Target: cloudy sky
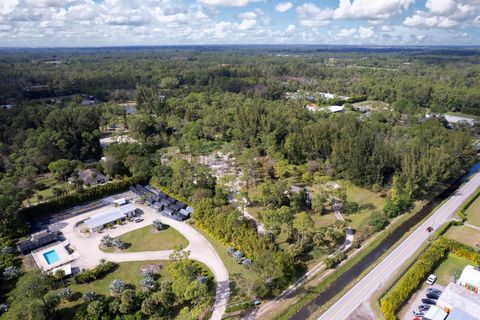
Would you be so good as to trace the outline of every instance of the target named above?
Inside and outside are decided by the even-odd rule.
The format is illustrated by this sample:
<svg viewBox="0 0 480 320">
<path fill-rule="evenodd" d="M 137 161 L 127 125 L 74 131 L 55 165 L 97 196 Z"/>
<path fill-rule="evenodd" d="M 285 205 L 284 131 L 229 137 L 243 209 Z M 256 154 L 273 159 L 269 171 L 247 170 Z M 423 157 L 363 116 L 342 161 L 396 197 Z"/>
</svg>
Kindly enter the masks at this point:
<svg viewBox="0 0 480 320">
<path fill-rule="evenodd" d="M 0 46 L 45 47 L 148 45 L 193 44 L 324 44 L 429 45 L 480 45 L 480 0 L 312 0 L 308 1 L 248 0 L 0 0 Z"/>
</svg>

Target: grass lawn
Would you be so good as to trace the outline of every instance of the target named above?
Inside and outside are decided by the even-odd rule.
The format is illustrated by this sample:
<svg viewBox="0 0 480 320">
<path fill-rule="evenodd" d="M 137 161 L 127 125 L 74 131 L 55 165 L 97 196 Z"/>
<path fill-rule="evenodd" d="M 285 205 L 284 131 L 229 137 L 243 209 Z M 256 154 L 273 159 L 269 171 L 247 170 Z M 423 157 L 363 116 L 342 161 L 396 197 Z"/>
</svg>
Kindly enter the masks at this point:
<svg viewBox="0 0 480 320">
<path fill-rule="evenodd" d="M 83 293 L 87 291 L 93 291 L 98 294 L 109 295 L 109 287 L 111 282 L 115 279 L 122 279 L 126 284 L 138 287 L 140 281 L 143 277 L 140 271 L 140 267 L 147 264 L 161 264 L 164 266 L 170 262 L 168 261 L 164 261 L 139 261 L 118 263 L 119 267 L 113 272 L 107 275 L 103 278 L 87 284 L 76 284 L 72 279 L 72 284 L 69 286 L 73 292 L 79 292 Z M 163 281 L 167 280 L 164 270 L 164 267 L 160 273 L 159 281 Z"/>
<path fill-rule="evenodd" d="M 243 285 L 245 279 L 253 279 L 253 272 L 252 272 L 236 262 L 227 252 L 227 246 L 209 234 L 204 231 L 194 224 L 191 225 L 206 238 L 215 249 L 225 266 L 228 272 L 231 284 L 231 294 L 229 304 L 237 303 L 238 302 L 242 302 L 246 300 L 245 291 Z"/>
<path fill-rule="evenodd" d="M 351 202 L 355 202 L 359 204 L 359 209 L 358 213 L 349 213 L 344 214 L 346 219 L 352 220 L 349 224 L 353 229 L 358 229 L 364 225 L 368 221 L 368 217 L 375 211 L 382 210 L 385 204 L 385 198 L 381 197 L 380 193 L 374 192 L 364 188 L 359 187 L 347 181 L 342 181 L 341 184 L 346 187 L 347 201 Z"/>
<path fill-rule="evenodd" d="M 465 266 L 474 264 L 473 262 L 465 258 L 459 257 L 455 255 L 450 253 L 446 259 L 435 269 L 433 273 L 437 276 L 437 281 L 440 285 L 445 286 L 450 283 L 450 279 L 453 274 L 456 274 L 457 278 L 460 276 Z"/>
<path fill-rule="evenodd" d="M 311 216 L 315 224 L 315 228 L 317 229 L 331 225 L 337 220 L 334 214 L 332 213 L 328 213 L 330 214 L 319 215 L 321 214 L 316 214 Z"/>
<path fill-rule="evenodd" d="M 173 228 L 165 224 L 166 229 L 153 234 L 151 225 L 127 233 L 119 237 L 122 240 L 129 245 L 127 249 L 123 250 L 123 252 L 153 251 L 185 248 L 188 244 L 188 240 L 181 234 Z M 110 252 L 115 249 L 110 248 L 103 251 Z"/>
<path fill-rule="evenodd" d="M 477 244 L 480 244 L 480 231 L 470 227 L 466 226 L 453 226 L 447 231 L 446 235 L 447 237 L 452 239 L 466 244 L 474 248 L 477 248 Z"/>
<path fill-rule="evenodd" d="M 56 186 L 62 188 L 64 187 L 60 184 L 58 182 L 52 175 L 48 174 L 40 177 L 36 179 L 35 183 L 40 183 L 44 184 L 46 188 L 43 190 L 39 191 L 35 194 L 29 199 L 24 201 L 25 204 L 28 204 L 28 200 L 31 203 L 38 203 L 37 194 L 43 196 L 43 200 L 41 201 L 44 201 L 53 197 L 53 192 L 52 188 Z"/>
<path fill-rule="evenodd" d="M 480 228 L 480 197 L 478 197 L 468 208 L 465 212 L 467 217 L 467 222 L 473 225 L 479 226 Z"/>
</svg>

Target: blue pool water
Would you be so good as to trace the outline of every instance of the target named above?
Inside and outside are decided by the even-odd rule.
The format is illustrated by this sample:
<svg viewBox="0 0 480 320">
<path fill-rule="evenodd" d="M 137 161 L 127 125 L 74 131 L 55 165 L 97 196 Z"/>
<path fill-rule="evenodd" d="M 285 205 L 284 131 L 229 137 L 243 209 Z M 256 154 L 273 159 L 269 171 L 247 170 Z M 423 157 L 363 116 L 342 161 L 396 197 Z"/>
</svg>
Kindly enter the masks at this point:
<svg viewBox="0 0 480 320">
<path fill-rule="evenodd" d="M 50 265 L 56 262 L 60 259 L 56 251 L 54 250 L 53 250 L 43 253 L 43 255 L 47 263 Z"/>
</svg>

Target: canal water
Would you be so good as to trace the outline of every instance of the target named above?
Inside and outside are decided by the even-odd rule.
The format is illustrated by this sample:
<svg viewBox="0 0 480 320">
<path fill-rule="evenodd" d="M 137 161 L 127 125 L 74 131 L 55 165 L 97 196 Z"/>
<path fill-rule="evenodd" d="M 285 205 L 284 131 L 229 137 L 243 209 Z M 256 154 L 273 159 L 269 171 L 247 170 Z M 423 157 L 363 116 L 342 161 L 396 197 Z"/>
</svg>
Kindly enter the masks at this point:
<svg viewBox="0 0 480 320">
<path fill-rule="evenodd" d="M 480 169 L 480 163 L 476 163 L 463 177 L 459 179 L 448 188 L 429 202 L 416 214 L 405 221 L 388 235 L 385 240 L 372 251 L 359 261 L 351 268 L 343 274 L 315 298 L 304 306 L 295 314 L 288 319 L 293 320 L 305 320 L 323 305 L 335 297 L 344 288 L 355 280 L 358 276 L 378 259 L 396 243 L 406 233 L 415 226 L 443 201 L 453 194 L 464 181 Z"/>
</svg>

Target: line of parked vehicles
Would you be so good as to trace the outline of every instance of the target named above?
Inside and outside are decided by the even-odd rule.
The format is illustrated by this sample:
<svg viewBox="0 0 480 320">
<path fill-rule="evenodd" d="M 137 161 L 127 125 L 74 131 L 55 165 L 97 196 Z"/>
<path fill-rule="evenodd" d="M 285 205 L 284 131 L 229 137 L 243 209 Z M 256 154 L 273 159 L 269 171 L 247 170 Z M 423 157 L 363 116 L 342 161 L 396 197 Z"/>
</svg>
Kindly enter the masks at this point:
<svg viewBox="0 0 480 320">
<path fill-rule="evenodd" d="M 426 297 L 421 299 L 422 304 L 418 306 L 419 312 L 413 311 L 414 316 L 416 317 L 412 320 L 420 320 L 431 307 L 432 305 L 436 305 L 438 299 L 442 293 L 442 291 L 438 289 L 434 288 L 427 288 Z"/>
</svg>

